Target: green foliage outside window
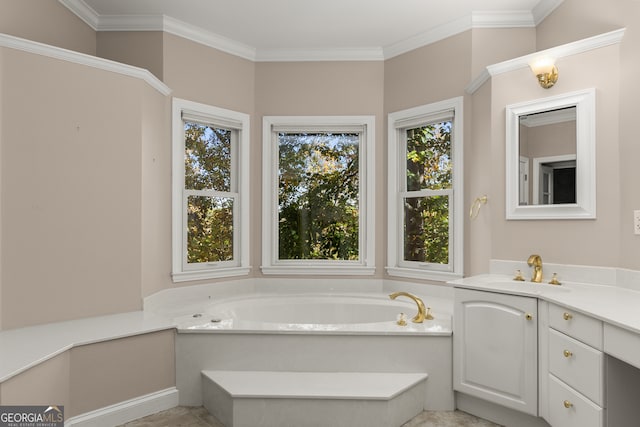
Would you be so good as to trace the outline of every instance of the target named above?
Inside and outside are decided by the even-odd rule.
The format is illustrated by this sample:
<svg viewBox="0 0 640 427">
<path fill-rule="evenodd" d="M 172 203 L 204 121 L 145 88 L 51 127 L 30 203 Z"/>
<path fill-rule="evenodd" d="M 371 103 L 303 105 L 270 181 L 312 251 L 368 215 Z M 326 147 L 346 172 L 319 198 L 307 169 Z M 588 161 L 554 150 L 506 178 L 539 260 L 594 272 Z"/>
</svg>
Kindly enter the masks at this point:
<svg viewBox="0 0 640 427">
<path fill-rule="evenodd" d="M 278 258 L 282 260 L 303 259 L 357 260 L 359 256 L 359 149 L 360 134 L 355 133 L 279 133 L 279 192 L 278 196 L 279 204 L 278 220 L 279 236 Z"/>
<path fill-rule="evenodd" d="M 233 259 L 233 199 L 229 197 L 214 196 L 198 193 L 194 195 L 189 195 L 187 199 L 187 263 L 195 263 L 227 261 Z M 184 122 L 185 140 L 185 190 L 231 192 L 232 161 L 231 156 L 231 139 L 232 131 L 196 123 Z"/>
<path fill-rule="evenodd" d="M 452 188 L 451 135 L 452 121 L 447 121 L 407 130 L 406 171 L 406 184 L 408 192 L 431 190 L 436 192 L 428 195 L 405 197 L 404 202 L 404 260 L 413 261 L 443 264 L 449 264 L 449 197 L 445 195 L 438 195 L 437 190 L 448 190 Z"/>
</svg>

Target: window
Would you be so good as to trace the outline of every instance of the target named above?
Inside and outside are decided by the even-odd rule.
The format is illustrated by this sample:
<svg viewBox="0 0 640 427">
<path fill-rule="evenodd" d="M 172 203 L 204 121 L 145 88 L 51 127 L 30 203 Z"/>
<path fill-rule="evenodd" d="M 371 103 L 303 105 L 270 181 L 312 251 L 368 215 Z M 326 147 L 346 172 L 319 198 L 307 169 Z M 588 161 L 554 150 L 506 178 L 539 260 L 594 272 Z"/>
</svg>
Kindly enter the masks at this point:
<svg viewBox="0 0 640 427">
<path fill-rule="evenodd" d="M 265 117 L 263 123 L 263 272 L 267 274 L 374 274 L 374 211 L 373 182 L 374 118 L 369 116 L 345 117 L 297 117 Z"/>
<path fill-rule="evenodd" d="M 249 116 L 245 114 L 174 98 L 173 105 L 173 276 L 174 282 L 248 274 L 248 254 L 249 167 L 248 160 L 249 130 Z"/>
<path fill-rule="evenodd" d="M 395 276 L 441 280 L 447 280 L 462 276 L 463 255 L 462 162 L 462 97 L 389 114 L 389 145 L 388 242 L 388 273 Z"/>
</svg>

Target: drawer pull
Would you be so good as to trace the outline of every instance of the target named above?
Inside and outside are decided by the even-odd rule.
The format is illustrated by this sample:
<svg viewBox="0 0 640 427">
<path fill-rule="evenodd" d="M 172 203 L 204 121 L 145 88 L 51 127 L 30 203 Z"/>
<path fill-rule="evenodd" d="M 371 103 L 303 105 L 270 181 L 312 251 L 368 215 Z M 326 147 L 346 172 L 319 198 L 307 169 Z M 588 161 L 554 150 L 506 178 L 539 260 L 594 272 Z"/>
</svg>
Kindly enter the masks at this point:
<svg viewBox="0 0 640 427">
<path fill-rule="evenodd" d="M 573 407 L 573 405 L 570 401 L 566 400 L 564 400 L 563 404 L 565 408 L 569 408 Z"/>
<path fill-rule="evenodd" d="M 568 358 L 574 355 L 573 354 L 572 352 L 568 350 L 564 350 L 563 353 L 564 357 Z"/>
<path fill-rule="evenodd" d="M 570 314 L 571 313 L 565 312 L 563 314 L 563 319 L 568 321 L 569 320 L 570 320 L 574 317 Z"/>
<path fill-rule="evenodd" d="M 526 320 L 531 320 L 533 319 L 533 315 L 529 313 L 528 312 L 525 316 Z"/>
</svg>

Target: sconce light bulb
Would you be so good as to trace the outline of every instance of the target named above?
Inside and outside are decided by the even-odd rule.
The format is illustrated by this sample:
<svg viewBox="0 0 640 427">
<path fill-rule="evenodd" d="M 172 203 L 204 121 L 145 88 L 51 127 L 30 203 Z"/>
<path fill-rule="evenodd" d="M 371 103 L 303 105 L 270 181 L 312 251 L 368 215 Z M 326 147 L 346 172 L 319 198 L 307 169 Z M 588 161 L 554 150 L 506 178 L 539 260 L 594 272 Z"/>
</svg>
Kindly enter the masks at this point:
<svg viewBox="0 0 640 427">
<path fill-rule="evenodd" d="M 533 62 L 529 64 L 532 71 L 536 77 L 541 87 L 547 89 L 553 86 L 557 82 L 558 76 L 558 70 L 555 64 L 555 59 L 551 58 L 540 58 Z"/>
</svg>

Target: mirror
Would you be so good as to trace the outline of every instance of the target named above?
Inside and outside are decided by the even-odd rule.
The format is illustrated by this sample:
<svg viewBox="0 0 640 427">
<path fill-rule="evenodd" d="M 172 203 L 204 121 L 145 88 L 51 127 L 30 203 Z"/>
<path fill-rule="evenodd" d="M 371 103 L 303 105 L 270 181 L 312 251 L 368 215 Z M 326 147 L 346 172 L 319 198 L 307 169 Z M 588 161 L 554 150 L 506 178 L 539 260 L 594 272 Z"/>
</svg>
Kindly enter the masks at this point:
<svg viewBox="0 0 640 427">
<path fill-rule="evenodd" d="M 519 116 L 519 205 L 559 204 L 576 203 L 576 106 L 570 106 L 561 109 L 538 112 Z"/>
<path fill-rule="evenodd" d="M 506 106 L 506 167 L 506 219 L 580 219 L 595 218 L 595 89 L 591 89 L 557 96 Z"/>
</svg>

